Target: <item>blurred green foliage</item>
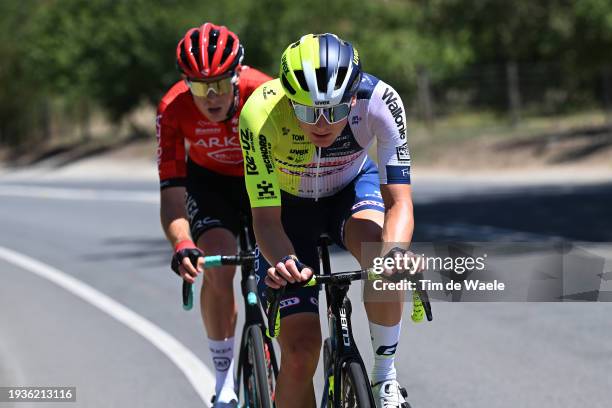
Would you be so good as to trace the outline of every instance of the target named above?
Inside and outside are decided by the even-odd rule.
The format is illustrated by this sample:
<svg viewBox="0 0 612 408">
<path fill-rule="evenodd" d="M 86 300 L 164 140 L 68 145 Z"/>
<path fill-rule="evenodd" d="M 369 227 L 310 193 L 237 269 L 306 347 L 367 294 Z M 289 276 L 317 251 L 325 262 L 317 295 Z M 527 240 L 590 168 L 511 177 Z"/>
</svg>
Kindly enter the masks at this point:
<svg viewBox="0 0 612 408">
<path fill-rule="evenodd" d="M 174 61 L 176 43 L 189 28 L 208 21 L 226 25 L 240 36 L 246 51 L 245 62 L 276 77 L 279 56 L 288 44 L 307 32 L 333 32 L 354 43 L 358 49 L 365 69 L 387 81 L 404 94 L 415 92 L 417 69 L 426 68 L 433 83 L 442 82 L 476 64 L 552 61 L 559 63 L 567 81 L 589 85 L 599 80 L 600 72 L 610 66 L 612 43 L 612 2 L 608 0 L 516 0 L 511 2 L 499 0 L 371 0 L 363 3 L 346 0 L 325 1 L 305 0 L 298 2 L 287 0 L 233 1 L 125 0 L 3 0 L 0 4 L 0 143 L 17 144 L 40 137 L 41 114 L 47 101 L 61 99 L 64 104 L 75 109 L 90 104 L 103 110 L 116 122 L 143 103 L 155 104 L 171 84 L 178 79 Z"/>
</svg>

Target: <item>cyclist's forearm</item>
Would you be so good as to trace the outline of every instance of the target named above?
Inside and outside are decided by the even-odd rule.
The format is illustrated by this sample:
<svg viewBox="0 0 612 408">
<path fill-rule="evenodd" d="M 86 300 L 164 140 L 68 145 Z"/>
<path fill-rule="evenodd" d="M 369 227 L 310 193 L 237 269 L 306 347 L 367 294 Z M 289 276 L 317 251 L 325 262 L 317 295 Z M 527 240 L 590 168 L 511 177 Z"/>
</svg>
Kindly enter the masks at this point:
<svg viewBox="0 0 612 408">
<path fill-rule="evenodd" d="M 268 262 L 272 265 L 287 255 L 295 255 L 294 247 L 284 231 L 280 217 L 280 207 L 277 214 L 269 208 L 263 209 L 257 208 L 253 210 L 253 227 L 258 247 Z"/>
<path fill-rule="evenodd" d="M 179 242 L 193 239 L 192 238 L 190 233 L 189 224 L 187 220 L 183 218 L 179 218 L 169 221 L 166 225 L 162 222 L 165 234 L 168 240 L 174 248 Z"/>
<path fill-rule="evenodd" d="M 414 227 L 414 219 L 412 213 L 412 206 L 407 203 L 395 203 L 386 211 L 384 225 L 382 234 L 383 248 L 382 253 L 385 253 L 398 244 L 396 243 L 403 243 L 406 248 L 406 250 L 412 238 Z"/>
<path fill-rule="evenodd" d="M 385 219 L 382 236 L 383 242 L 410 242 L 414 228 L 414 221 L 410 205 L 402 203 L 397 203 L 387 210 L 385 214 Z"/>
<path fill-rule="evenodd" d="M 407 247 L 411 241 L 414 228 L 413 207 L 411 195 L 411 186 L 403 184 L 389 184 L 385 185 L 381 185 L 381 194 L 383 198 L 386 210 L 382 235 L 383 247 L 381 253 L 385 254 L 399 243 L 404 243 L 404 245 L 398 245 Z"/>
<path fill-rule="evenodd" d="M 168 240 L 173 246 L 182 241 L 191 239 L 190 231 L 187 213 L 185 208 L 184 195 L 184 188 L 177 187 L 177 188 L 166 189 L 161 191 L 160 213 L 161 225 Z"/>
</svg>

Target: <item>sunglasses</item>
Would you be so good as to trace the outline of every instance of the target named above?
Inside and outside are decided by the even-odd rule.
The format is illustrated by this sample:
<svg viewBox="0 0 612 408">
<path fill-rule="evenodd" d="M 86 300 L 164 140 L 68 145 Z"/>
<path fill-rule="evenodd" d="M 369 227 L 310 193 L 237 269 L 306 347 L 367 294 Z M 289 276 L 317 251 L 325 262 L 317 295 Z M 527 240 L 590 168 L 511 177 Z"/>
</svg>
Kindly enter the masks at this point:
<svg viewBox="0 0 612 408">
<path fill-rule="evenodd" d="M 329 107 L 321 108 L 306 106 L 292 102 L 293 109 L 297 118 L 302 122 L 309 124 L 316 124 L 320 117 L 322 115 L 329 124 L 337 123 L 348 117 L 351 109 L 350 103 L 344 103 Z"/>
<path fill-rule="evenodd" d="M 185 80 L 192 94 L 198 97 L 207 97 L 211 91 L 215 93 L 215 94 L 220 95 L 226 94 L 232 91 L 232 86 L 235 82 L 235 76 L 231 76 L 214 81 L 203 82 L 205 81 L 194 80 L 187 78 Z"/>
</svg>

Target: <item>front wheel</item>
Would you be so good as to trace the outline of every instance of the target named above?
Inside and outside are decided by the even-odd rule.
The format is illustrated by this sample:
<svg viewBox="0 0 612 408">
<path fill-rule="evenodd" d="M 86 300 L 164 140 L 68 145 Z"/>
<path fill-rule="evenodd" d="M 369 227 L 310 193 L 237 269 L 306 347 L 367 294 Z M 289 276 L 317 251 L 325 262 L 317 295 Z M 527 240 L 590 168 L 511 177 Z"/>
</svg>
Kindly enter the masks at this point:
<svg viewBox="0 0 612 408">
<path fill-rule="evenodd" d="M 345 364 L 341 372 L 341 385 L 340 406 L 344 408 L 374 408 L 371 397 L 371 388 L 366 376 L 360 364 L 356 360 Z"/>
<path fill-rule="evenodd" d="M 256 326 L 251 326 L 246 336 L 244 347 L 246 347 L 246 360 L 243 364 L 244 407 L 253 408 L 273 408 L 273 388 L 274 384 L 273 379 L 273 373 L 271 369 L 270 354 L 266 352 L 265 345 L 260 327 Z"/>
</svg>

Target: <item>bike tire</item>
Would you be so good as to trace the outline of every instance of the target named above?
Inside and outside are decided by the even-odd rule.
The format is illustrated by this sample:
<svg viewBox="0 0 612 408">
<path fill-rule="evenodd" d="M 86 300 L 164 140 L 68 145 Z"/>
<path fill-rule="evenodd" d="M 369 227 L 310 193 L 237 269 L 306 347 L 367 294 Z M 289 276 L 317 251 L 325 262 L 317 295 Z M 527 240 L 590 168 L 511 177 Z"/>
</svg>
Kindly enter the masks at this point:
<svg viewBox="0 0 612 408">
<path fill-rule="evenodd" d="M 268 377 L 268 367 L 264 345 L 263 335 L 259 326 L 250 326 L 245 340 L 246 354 L 246 361 L 242 363 L 250 366 L 245 368 L 243 380 L 244 384 L 245 398 L 248 398 L 250 408 L 270 408 L 274 407 L 272 395 L 271 384 Z"/>
<path fill-rule="evenodd" d="M 345 364 L 341 372 L 341 385 L 339 398 L 341 398 L 339 406 L 349 408 L 355 407 L 364 408 L 372 408 L 376 407 L 371 402 L 371 387 L 363 370 L 361 365 L 355 361 L 350 361 Z"/>
<path fill-rule="evenodd" d="M 322 395 L 322 401 L 320 406 L 329 408 L 333 407 L 333 384 L 331 383 L 330 374 L 333 374 L 331 365 L 332 363 L 332 342 L 331 338 L 326 338 L 324 342 L 323 349 L 323 365 L 324 363 L 323 376 L 324 376 L 323 380 L 325 387 L 323 391 L 324 395 Z"/>
</svg>

